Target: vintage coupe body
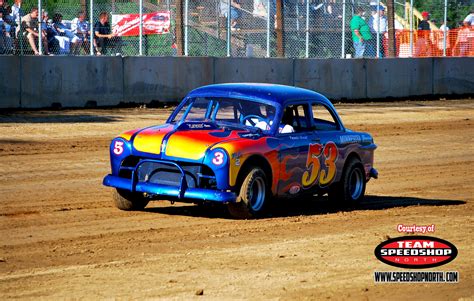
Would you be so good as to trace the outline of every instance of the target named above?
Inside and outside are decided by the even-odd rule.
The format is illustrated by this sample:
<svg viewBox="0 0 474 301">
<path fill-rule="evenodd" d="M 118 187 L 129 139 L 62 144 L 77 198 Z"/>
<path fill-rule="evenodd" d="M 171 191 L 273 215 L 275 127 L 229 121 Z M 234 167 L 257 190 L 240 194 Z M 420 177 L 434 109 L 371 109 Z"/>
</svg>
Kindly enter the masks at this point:
<svg viewBox="0 0 474 301">
<path fill-rule="evenodd" d="M 373 167 L 373 158 L 376 147 L 370 134 L 346 129 L 334 107 L 326 97 L 310 90 L 280 85 L 242 83 L 238 84 L 222 84 L 200 87 L 190 92 L 170 116 L 165 124 L 125 132 L 113 139 L 110 147 L 111 173 L 104 178 L 104 185 L 114 187 L 114 200 L 117 207 L 123 210 L 142 210 L 150 200 L 184 201 L 197 203 L 214 202 L 226 203 L 232 216 L 240 218 L 250 218 L 260 214 L 270 199 L 277 197 L 296 197 L 304 195 L 328 194 L 331 201 L 342 203 L 358 203 L 364 196 L 366 184 L 371 177 L 377 178 L 377 172 Z"/>
</svg>

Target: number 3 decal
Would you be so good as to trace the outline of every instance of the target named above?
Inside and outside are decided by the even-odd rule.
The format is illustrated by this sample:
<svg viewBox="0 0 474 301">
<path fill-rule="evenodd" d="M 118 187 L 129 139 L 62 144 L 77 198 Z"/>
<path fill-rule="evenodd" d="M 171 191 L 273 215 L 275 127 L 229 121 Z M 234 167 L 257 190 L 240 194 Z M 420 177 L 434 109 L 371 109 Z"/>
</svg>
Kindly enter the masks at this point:
<svg viewBox="0 0 474 301">
<path fill-rule="evenodd" d="M 124 142 L 120 141 L 115 141 L 114 147 L 113 151 L 115 155 L 119 155 L 123 153 L 123 146 Z"/>
<path fill-rule="evenodd" d="M 220 165 L 224 162 L 223 157 L 224 159 L 224 154 L 221 152 L 215 152 L 214 157 L 212 160 L 212 163 L 216 165 Z"/>
<path fill-rule="evenodd" d="M 312 185 L 317 181 L 319 175 L 319 184 L 322 186 L 326 186 L 334 180 L 336 173 L 336 165 L 335 163 L 337 159 L 338 153 L 337 147 L 334 142 L 328 142 L 323 148 L 321 144 L 310 144 L 308 154 L 306 165 L 306 170 L 303 174 L 302 183 L 304 187 L 308 187 Z M 326 166 L 327 170 L 321 168 L 320 159 L 321 155 L 325 156 L 324 157 L 324 166 Z"/>
</svg>

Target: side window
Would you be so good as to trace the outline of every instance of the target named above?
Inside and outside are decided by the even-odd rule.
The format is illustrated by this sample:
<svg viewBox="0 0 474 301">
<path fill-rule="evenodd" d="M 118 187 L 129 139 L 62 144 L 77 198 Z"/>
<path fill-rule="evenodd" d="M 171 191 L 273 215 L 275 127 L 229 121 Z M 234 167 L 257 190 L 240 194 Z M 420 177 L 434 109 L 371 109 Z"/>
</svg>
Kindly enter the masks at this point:
<svg viewBox="0 0 474 301">
<path fill-rule="evenodd" d="M 339 129 L 336 121 L 330 112 L 328 108 L 321 104 L 317 103 L 313 103 L 312 106 L 312 110 L 313 118 L 316 130 L 325 131 L 334 131 Z"/>
<path fill-rule="evenodd" d="M 291 133 L 295 132 L 296 133 L 310 131 L 311 127 L 308 117 L 308 104 L 296 104 L 294 105 L 290 105 L 284 108 L 282 119 L 280 123 L 279 130 L 280 133 Z"/>
</svg>

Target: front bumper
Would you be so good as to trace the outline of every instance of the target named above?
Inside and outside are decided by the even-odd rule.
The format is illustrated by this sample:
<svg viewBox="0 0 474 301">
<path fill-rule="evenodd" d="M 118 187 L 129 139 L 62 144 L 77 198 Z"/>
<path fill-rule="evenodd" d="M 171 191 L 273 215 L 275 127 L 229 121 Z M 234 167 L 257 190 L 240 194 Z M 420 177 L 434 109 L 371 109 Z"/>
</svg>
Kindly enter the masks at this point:
<svg viewBox="0 0 474 301">
<path fill-rule="evenodd" d="M 161 197 L 182 200 L 195 200 L 212 201 L 224 203 L 232 202 L 236 202 L 236 195 L 232 192 L 223 191 L 212 189 L 196 188 L 188 187 L 183 169 L 177 164 L 173 162 L 161 160 L 142 160 L 133 168 L 126 168 L 132 170 L 132 175 L 131 179 L 121 177 L 108 174 L 103 180 L 103 185 L 131 191 L 134 192 L 140 192 Z M 145 162 L 156 162 L 174 166 L 182 173 L 180 185 L 176 186 L 145 182 L 140 182 L 136 176 L 138 167 Z"/>
<path fill-rule="evenodd" d="M 133 191 L 146 193 L 158 196 L 175 198 L 184 200 L 188 199 L 193 200 L 197 200 L 221 202 L 224 203 L 236 201 L 236 195 L 232 192 L 225 192 L 211 189 L 191 188 L 181 189 L 180 187 L 143 182 L 139 182 L 135 184 L 135 187 L 132 187 L 132 180 L 111 175 L 107 175 L 103 180 L 103 184 L 106 186 Z"/>
</svg>

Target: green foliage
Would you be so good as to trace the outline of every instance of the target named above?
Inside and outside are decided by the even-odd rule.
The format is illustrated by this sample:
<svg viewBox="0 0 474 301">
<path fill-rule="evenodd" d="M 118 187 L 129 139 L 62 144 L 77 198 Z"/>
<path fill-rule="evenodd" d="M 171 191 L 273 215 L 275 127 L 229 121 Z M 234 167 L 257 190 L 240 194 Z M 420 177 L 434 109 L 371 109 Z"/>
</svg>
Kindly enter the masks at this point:
<svg viewBox="0 0 474 301">
<path fill-rule="evenodd" d="M 472 3 L 472 0 L 448 0 L 448 16 L 447 16 L 449 28 L 454 28 L 458 27 L 459 23 L 468 15 L 470 11 L 474 6 Z M 414 0 L 414 7 L 420 11 L 420 12 L 425 11 L 429 12 L 432 18 L 439 27 L 444 21 L 444 0 Z"/>
</svg>

